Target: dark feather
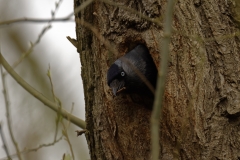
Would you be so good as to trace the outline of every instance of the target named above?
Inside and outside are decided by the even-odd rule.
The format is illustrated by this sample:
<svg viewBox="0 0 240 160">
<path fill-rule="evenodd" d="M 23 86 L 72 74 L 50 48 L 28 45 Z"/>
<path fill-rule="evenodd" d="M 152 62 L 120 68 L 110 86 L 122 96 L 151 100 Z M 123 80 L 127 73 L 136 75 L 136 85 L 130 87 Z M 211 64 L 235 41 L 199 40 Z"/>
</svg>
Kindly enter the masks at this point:
<svg viewBox="0 0 240 160">
<path fill-rule="evenodd" d="M 145 82 L 140 78 L 141 76 L 137 73 L 139 73 L 146 78 L 149 83 L 155 88 L 156 86 L 157 73 L 157 69 L 149 52 L 146 46 L 141 44 L 140 44 L 133 49 L 122 57 L 121 57 L 114 62 L 109 69 L 107 75 L 107 82 L 110 87 L 114 90 L 119 90 L 123 87 L 130 93 L 137 93 L 143 95 L 147 95 L 152 96 L 154 95 L 147 86 Z M 112 84 L 111 86 L 111 84 L 116 78 L 121 84 L 115 81 L 114 85 Z M 123 85 L 123 81 L 124 83 L 124 87 Z"/>
</svg>

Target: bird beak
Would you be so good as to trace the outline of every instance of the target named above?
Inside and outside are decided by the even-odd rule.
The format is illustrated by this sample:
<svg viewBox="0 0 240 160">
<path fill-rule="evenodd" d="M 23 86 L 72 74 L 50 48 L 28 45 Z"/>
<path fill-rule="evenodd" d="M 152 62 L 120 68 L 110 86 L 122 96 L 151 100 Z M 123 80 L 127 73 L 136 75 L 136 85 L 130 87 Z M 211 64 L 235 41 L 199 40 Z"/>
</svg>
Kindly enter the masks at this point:
<svg viewBox="0 0 240 160">
<path fill-rule="evenodd" d="M 118 92 L 119 92 L 125 89 L 124 85 L 125 85 L 124 81 L 122 81 L 124 80 L 120 81 L 116 79 L 114 80 L 110 83 L 110 87 L 112 88 L 114 96 L 116 96 Z"/>
<path fill-rule="evenodd" d="M 113 88 L 112 88 L 114 96 L 116 96 L 117 92 L 117 88 L 115 87 Z"/>
</svg>

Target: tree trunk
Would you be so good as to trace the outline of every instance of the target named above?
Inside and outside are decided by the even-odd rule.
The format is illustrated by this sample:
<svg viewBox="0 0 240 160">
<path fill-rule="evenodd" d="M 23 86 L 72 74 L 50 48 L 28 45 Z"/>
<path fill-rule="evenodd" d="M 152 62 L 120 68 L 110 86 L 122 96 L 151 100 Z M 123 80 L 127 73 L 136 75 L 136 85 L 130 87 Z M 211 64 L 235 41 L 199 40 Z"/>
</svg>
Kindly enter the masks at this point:
<svg viewBox="0 0 240 160">
<path fill-rule="evenodd" d="M 239 50 L 240 46 L 239 33 L 239 20 L 235 2 L 223 0 L 216 1 L 210 0 L 178 0 L 175 5 L 173 26 L 175 30 L 170 47 L 171 53 L 170 58 L 168 79 L 165 92 L 162 119 L 160 129 L 161 133 L 160 140 L 161 149 L 160 154 L 160 159 L 240 159 L 240 88 L 240 57 Z M 112 54 L 105 45 L 88 29 L 77 23 L 76 31 L 78 44 L 78 50 L 80 54 L 86 107 L 87 139 L 92 160 L 96 159 L 111 160 L 133 160 L 150 159 L 150 122 L 151 110 L 136 102 L 127 94 L 121 94 L 117 97 L 113 97 L 106 81 L 106 73 L 111 64 L 117 59 L 138 43 L 146 44 L 157 66 L 160 62 L 159 49 L 160 39 L 163 34 L 162 28 L 141 18 L 136 15 L 116 6 L 109 5 L 99 1 L 95 2 L 80 13 L 76 14 L 76 20 L 83 19 L 98 29 L 99 34 L 112 43 L 119 55 Z M 166 1 L 149 0 L 135 1 L 121 0 L 120 3 L 152 18 L 164 17 Z M 75 0 L 75 7 L 79 6 L 82 0 Z"/>
</svg>

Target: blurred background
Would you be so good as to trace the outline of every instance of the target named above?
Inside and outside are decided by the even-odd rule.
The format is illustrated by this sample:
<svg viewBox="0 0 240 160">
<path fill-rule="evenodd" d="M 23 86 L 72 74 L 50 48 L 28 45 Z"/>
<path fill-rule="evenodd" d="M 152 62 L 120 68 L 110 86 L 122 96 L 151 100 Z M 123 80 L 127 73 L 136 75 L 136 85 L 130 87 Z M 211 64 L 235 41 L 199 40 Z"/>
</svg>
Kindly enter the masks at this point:
<svg viewBox="0 0 240 160">
<path fill-rule="evenodd" d="M 48 69 L 50 64 L 51 70 L 51 75 L 56 96 L 60 99 L 64 108 L 70 112 L 74 102 L 73 114 L 81 119 L 85 120 L 85 115 L 83 88 L 81 77 L 81 68 L 79 56 L 75 48 L 66 38 L 67 35 L 75 39 L 75 27 L 74 16 L 68 22 L 53 22 L 50 29 L 45 32 L 39 42 L 35 45 L 31 54 L 24 59 L 15 69 L 18 74 L 33 87 L 50 99 L 53 100 L 50 83 L 47 74 Z M 11 121 L 13 133 L 20 150 L 35 148 L 43 144 L 52 143 L 54 138 L 56 125 L 55 120 L 58 115 L 24 90 L 10 75 L 5 75 L 7 89 L 9 96 Z M 31 46 L 30 44 L 36 42 L 43 29 L 49 23 L 39 23 L 24 22 L 8 25 L 0 25 L 0 46 L 1 52 L 9 64 L 13 65 L 22 55 L 28 51 Z M 51 19 L 51 12 L 55 10 L 57 0 L 0 0 L 0 22 L 10 20 L 27 17 L 34 18 Z M 71 154 L 69 146 L 66 140 L 62 139 L 61 141 L 49 147 L 44 147 L 34 152 L 27 152 L 21 155 L 23 159 L 33 160 L 40 160 L 45 159 L 58 160 L 62 159 L 64 153 Z M 74 153 L 75 159 L 84 160 L 89 159 L 89 154 L 85 137 L 84 135 L 77 137 L 75 131 L 81 129 L 71 123 L 67 130 Z M 0 93 L 0 120 L 8 149 L 11 155 L 17 153 L 9 135 L 6 117 L 6 109 L 3 92 Z M 73 12 L 73 0 L 61 0 L 55 15 L 56 18 L 64 17 Z M 3 147 L 2 139 L 0 139 L 0 160 L 6 159 L 6 153 Z M 62 126 L 60 123 L 58 131 L 58 137 L 62 136 Z M 2 81 L 0 78 L 0 90 L 3 91 Z M 18 159 L 16 156 L 12 159 Z"/>
</svg>

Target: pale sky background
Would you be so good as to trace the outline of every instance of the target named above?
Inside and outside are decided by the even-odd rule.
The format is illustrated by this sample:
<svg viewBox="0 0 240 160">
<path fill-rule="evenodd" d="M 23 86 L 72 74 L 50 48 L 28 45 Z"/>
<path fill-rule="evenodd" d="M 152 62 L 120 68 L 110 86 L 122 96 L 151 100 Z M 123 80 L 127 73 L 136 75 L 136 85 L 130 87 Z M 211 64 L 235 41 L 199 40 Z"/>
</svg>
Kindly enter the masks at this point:
<svg viewBox="0 0 240 160">
<path fill-rule="evenodd" d="M 85 111 L 83 89 L 80 73 L 81 71 L 80 59 L 75 47 L 66 39 L 66 36 L 76 38 L 75 29 L 75 24 L 73 20 L 69 22 L 60 22 L 52 23 L 52 28 L 46 32 L 41 41 L 34 49 L 30 56 L 23 61 L 15 70 L 22 78 L 39 91 L 51 99 L 50 83 L 47 75 L 48 65 L 50 64 L 55 93 L 62 102 L 63 107 L 69 112 L 74 101 L 74 105 L 73 115 L 85 120 Z M 56 113 L 44 105 L 28 93 L 11 78 L 8 74 L 6 79 L 9 96 L 11 114 L 12 126 L 15 138 L 18 143 L 20 150 L 27 148 L 35 148 L 42 144 L 52 142 L 54 135 Z M 12 65 L 20 56 L 20 55 L 30 47 L 30 42 L 34 42 L 43 28 L 48 23 L 18 23 L 10 25 L 0 26 L 0 48 L 3 55 L 8 62 Z M 55 7 L 56 0 L 0 0 L 0 21 L 8 20 L 26 17 L 37 18 L 51 18 L 51 12 Z M 53 146 L 41 149 L 36 152 L 27 153 L 22 155 L 23 159 L 34 160 L 61 160 L 64 153 L 71 153 L 66 140 L 62 140 Z M 89 159 L 89 154 L 85 137 L 86 136 L 76 137 L 75 130 L 82 130 L 75 125 L 71 124 L 68 130 L 69 137 L 74 150 L 75 159 L 84 160 Z M 10 138 L 7 126 L 5 105 L 2 92 L 0 92 L 0 121 L 3 126 L 3 131 L 6 138 L 10 154 L 16 153 Z M 56 14 L 56 17 L 62 17 L 67 15 L 73 11 L 73 0 L 63 0 Z M 2 139 L 0 139 L 0 160 L 7 156 L 3 148 Z M 2 91 L 2 82 L 0 79 L 0 90 Z M 61 136 L 61 127 L 57 135 Z"/>
</svg>

